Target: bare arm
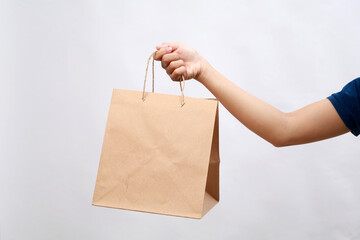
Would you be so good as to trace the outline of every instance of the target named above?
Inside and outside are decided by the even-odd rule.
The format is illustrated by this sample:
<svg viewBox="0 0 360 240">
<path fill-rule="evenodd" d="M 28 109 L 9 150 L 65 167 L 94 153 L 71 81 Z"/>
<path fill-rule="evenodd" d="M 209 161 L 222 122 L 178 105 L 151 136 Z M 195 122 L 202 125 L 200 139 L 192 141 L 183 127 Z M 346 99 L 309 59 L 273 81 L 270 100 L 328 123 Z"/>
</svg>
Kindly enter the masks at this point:
<svg viewBox="0 0 360 240">
<path fill-rule="evenodd" d="M 337 136 L 345 133 L 349 131 L 344 124 L 330 101 L 326 99 L 316 102 L 296 111 L 289 113 L 284 113 L 256 97 L 246 92 L 228 80 L 209 65 L 205 65 L 209 68 L 205 70 L 199 79 L 219 100 L 229 112 L 233 115 L 249 129 L 258 135 L 276 146 L 283 146 L 301 144 L 317 141 Z"/>
<path fill-rule="evenodd" d="M 194 50 L 182 44 L 176 43 L 168 43 L 164 46 L 158 46 L 159 51 L 155 54 L 155 59 L 162 61 L 162 65 L 173 80 L 178 80 L 182 74 L 187 79 L 194 78 L 203 84 L 222 103 L 225 108 L 249 129 L 272 144 L 276 147 L 308 143 L 321 140 L 337 136 L 345 133 L 349 131 L 328 99 L 321 100 L 291 113 L 284 113 L 256 97 L 248 93 L 231 82 L 218 72 L 204 59 Z"/>
</svg>

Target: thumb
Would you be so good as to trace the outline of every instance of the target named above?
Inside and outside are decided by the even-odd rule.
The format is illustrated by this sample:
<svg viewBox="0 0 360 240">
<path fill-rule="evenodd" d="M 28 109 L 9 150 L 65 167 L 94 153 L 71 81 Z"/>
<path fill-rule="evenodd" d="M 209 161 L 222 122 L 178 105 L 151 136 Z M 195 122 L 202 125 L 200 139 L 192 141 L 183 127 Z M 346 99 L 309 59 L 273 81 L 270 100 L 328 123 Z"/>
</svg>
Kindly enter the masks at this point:
<svg viewBox="0 0 360 240">
<path fill-rule="evenodd" d="M 165 47 L 170 47 L 174 50 L 178 49 L 180 45 L 180 43 L 178 42 L 165 42 L 159 47 L 163 47 L 167 46 Z"/>
<path fill-rule="evenodd" d="M 160 49 L 165 47 L 169 47 L 169 45 L 165 43 L 160 44 L 162 45 L 157 45 L 156 48 L 157 50 L 161 50 Z"/>
</svg>

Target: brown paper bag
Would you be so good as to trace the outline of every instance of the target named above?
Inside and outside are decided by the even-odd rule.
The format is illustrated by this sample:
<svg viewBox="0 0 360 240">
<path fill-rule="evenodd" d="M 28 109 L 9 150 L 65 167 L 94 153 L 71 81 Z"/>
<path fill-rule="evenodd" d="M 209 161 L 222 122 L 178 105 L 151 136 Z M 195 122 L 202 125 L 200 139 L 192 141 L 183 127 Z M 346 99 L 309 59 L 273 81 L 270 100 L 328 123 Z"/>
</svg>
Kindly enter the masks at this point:
<svg viewBox="0 0 360 240">
<path fill-rule="evenodd" d="M 219 153 L 218 130 L 218 101 L 214 99 L 203 99 L 155 93 L 145 93 L 146 74 L 145 76 L 144 92 L 138 91 L 114 89 L 107 122 L 92 205 L 194 218 L 200 218 L 219 201 Z"/>
</svg>

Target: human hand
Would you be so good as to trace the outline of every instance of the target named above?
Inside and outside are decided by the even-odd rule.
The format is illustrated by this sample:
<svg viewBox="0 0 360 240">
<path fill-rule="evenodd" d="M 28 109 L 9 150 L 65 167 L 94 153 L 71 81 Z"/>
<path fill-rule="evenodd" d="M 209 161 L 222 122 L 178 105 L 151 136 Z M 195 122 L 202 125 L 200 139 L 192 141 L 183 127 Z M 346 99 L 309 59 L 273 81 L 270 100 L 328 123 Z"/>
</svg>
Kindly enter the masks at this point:
<svg viewBox="0 0 360 240">
<path fill-rule="evenodd" d="M 154 57 L 155 60 L 161 61 L 162 66 L 173 81 L 177 81 L 181 80 L 182 75 L 185 80 L 193 78 L 200 81 L 205 68 L 207 63 L 194 49 L 181 43 L 167 42 L 155 47 L 159 50 L 155 52 Z"/>
</svg>

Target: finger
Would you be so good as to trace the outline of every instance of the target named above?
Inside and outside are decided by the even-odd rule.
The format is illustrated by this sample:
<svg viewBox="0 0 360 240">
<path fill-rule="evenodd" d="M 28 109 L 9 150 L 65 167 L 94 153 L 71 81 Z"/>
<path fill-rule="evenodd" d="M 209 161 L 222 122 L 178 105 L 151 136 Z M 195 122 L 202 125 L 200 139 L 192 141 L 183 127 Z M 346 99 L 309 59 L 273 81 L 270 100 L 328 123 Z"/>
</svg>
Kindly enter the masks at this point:
<svg viewBox="0 0 360 240">
<path fill-rule="evenodd" d="M 169 47 L 169 45 L 162 43 L 164 44 L 158 45 L 157 44 L 156 49 L 159 50 L 164 47 Z"/>
<path fill-rule="evenodd" d="M 163 54 L 169 53 L 173 50 L 171 49 L 173 48 L 169 47 L 164 48 L 166 47 L 162 48 L 159 50 L 155 52 L 154 57 L 155 60 L 162 60 L 162 57 L 165 55 Z"/>
<path fill-rule="evenodd" d="M 172 47 L 173 50 L 175 50 L 179 48 L 180 44 L 179 42 L 165 42 L 161 45 L 166 45 L 170 47 Z"/>
<path fill-rule="evenodd" d="M 181 76 L 185 75 L 186 71 L 186 70 L 185 66 L 182 66 L 174 70 L 172 74 L 171 73 L 170 78 L 174 81 L 179 81 L 181 77 Z"/>
<path fill-rule="evenodd" d="M 174 53 L 171 53 L 163 55 L 161 61 L 162 59 L 162 67 L 166 69 L 170 63 L 170 62 L 179 60 L 180 58 L 179 54 L 172 52 Z"/>
<path fill-rule="evenodd" d="M 184 64 L 183 60 L 179 59 L 181 60 L 174 61 L 170 63 L 166 69 L 167 74 L 170 75 L 174 72 L 173 71 L 180 67 L 184 65 Z"/>
</svg>

